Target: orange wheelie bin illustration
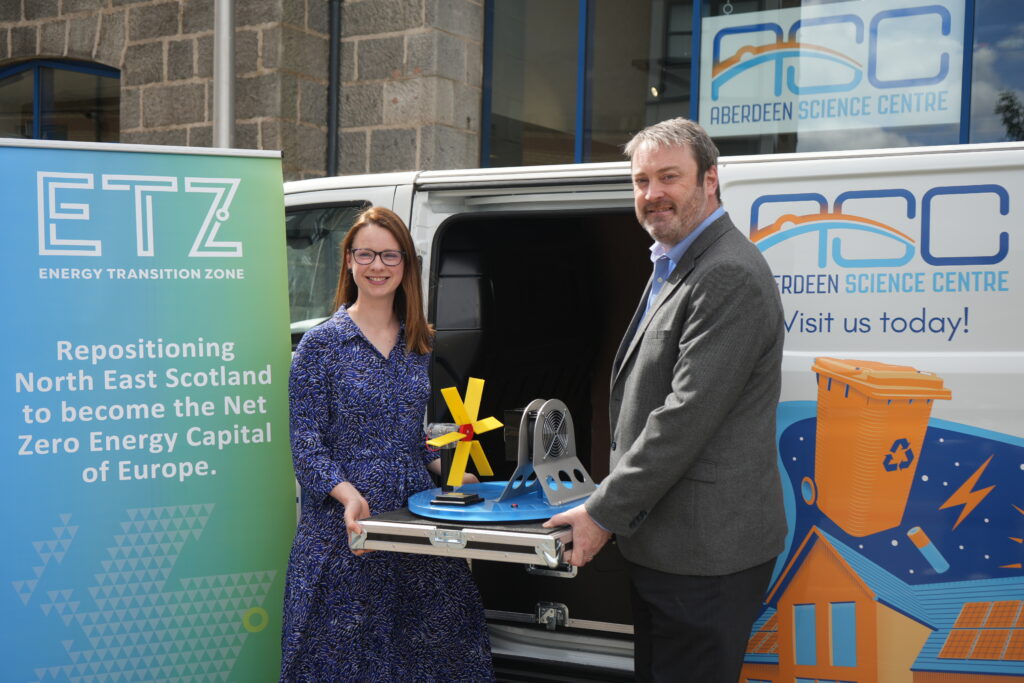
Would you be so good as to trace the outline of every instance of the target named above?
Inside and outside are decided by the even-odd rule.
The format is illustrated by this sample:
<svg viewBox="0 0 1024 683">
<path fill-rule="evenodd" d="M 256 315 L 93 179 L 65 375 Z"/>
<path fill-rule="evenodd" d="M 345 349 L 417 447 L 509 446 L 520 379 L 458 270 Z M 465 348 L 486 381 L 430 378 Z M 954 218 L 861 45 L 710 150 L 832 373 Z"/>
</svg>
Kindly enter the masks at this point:
<svg viewBox="0 0 1024 683">
<path fill-rule="evenodd" d="M 919 461 L 920 453 L 934 400 L 949 400 L 952 394 L 937 375 L 910 367 L 877 362 L 818 357 L 812 366 L 817 378 L 818 393 L 814 480 L 805 479 L 802 486 L 803 499 L 809 504 L 817 503 L 819 509 L 850 535 L 861 537 L 899 526 L 901 522 Z"/>
</svg>

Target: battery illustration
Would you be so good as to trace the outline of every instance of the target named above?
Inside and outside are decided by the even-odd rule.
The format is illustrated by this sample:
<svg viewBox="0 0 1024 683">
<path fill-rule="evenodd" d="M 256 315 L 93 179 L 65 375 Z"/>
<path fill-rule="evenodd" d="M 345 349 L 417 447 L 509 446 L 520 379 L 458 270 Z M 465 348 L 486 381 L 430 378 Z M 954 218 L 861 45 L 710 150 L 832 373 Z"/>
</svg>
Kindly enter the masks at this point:
<svg viewBox="0 0 1024 683">
<path fill-rule="evenodd" d="M 942 555 L 921 527 L 915 526 L 907 531 L 907 536 L 920 551 L 925 558 L 935 571 L 940 574 L 948 570 L 950 566 L 948 562 Z"/>
</svg>

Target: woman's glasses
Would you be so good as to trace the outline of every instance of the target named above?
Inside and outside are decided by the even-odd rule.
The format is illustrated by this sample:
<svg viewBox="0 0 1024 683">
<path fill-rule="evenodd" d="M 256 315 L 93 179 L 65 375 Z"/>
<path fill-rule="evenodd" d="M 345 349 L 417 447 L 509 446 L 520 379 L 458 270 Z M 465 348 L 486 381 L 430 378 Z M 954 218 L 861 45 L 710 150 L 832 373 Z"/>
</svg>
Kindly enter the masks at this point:
<svg viewBox="0 0 1024 683">
<path fill-rule="evenodd" d="M 370 265 L 378 255 L 385 266 L 398 266 L 403 262 L 404 252 L 397 250 L 390 250 L 376 251 L 371 249 L 361 248 L 354 248 L 349 250 L 355 262 L 361 265 Z"/>
</svg>

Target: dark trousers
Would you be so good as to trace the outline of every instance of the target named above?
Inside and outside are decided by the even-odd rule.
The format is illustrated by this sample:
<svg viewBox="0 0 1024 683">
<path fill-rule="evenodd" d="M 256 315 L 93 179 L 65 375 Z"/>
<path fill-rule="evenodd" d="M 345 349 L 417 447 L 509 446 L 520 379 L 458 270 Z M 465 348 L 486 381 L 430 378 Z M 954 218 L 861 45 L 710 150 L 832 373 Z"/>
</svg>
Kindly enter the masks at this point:
<svg viewBox="0 0 1024 683">
<path fill-rule="evenodd" d="M 774 565 L 772 561 L 730 575 L 718 576 L 674 575 L 630 563 L 631 592 L 635 639 L 635 677 L 640 682 L 662 682 L 737 683 L 753 622 L 758 616 Z"/>
</svg>

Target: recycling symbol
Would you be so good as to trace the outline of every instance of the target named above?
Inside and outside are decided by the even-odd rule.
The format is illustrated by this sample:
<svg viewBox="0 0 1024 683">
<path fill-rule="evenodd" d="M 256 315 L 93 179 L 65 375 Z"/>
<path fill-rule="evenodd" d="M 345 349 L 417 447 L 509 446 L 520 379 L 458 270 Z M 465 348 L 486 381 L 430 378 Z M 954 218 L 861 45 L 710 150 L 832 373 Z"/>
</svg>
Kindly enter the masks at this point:
<svg viewBox="0 0 1024 683">
<path fill-rule="evenodd" d="M 883 462 L 884 469 L 888 472 L 893 472 L 908 468 L 914 460 L 914 454 L 907 439 L 901 438 L 894 441 L 893 445 L 885 456 Z"/>
</svg>

